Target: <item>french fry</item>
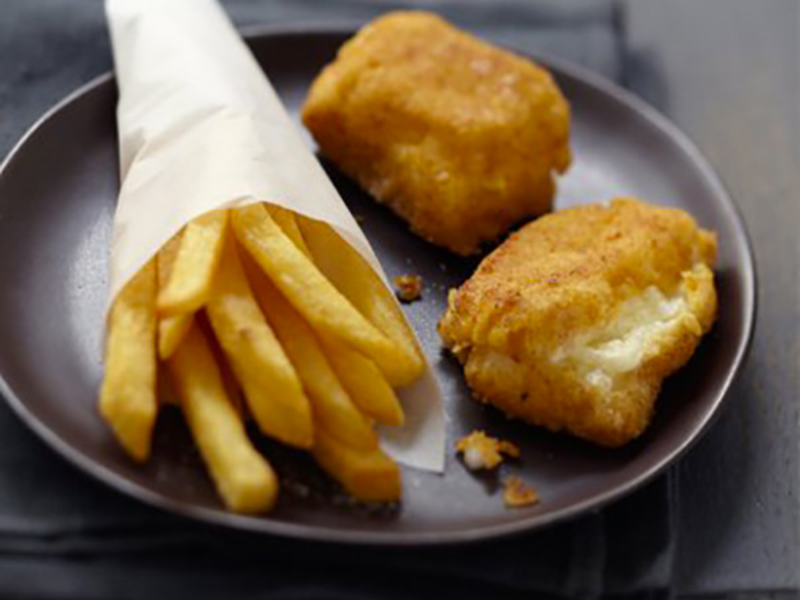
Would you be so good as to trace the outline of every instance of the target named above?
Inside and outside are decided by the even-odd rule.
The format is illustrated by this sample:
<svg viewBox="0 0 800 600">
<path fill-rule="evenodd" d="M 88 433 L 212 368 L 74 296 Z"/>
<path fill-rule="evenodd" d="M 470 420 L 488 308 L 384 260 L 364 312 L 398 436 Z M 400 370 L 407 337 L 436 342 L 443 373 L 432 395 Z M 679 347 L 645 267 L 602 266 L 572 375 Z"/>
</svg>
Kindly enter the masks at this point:
<svg viewBox="0 0 800 600">
<path fill-rule="evenodd" d="M 404 423 L 404 416 L 399 402 L 394 392 L 374 362 L 342 343 L 336 338 L 322 333 L 319 338 L 328 361 L 350 397 L 359 409 L 366 415 L 383 424 L 399 426 Z M 267 205 L 267 210 L 282 230 L 306 256 L 310 256 L 310 252 L 304 240 L 294 215 L 291 211 L 274 205 Z"/>
<path fill-rule="evenodd" d="M 197 326 L 192 326 L 168 364 L 180 397 L 183 410 L 191 432 L 219 493 L 227 507 L 234 511 L 245 513 L 256 513 L 266 511 L 274 505 L 278 492 L 278 479 L 268 463 L 254 448 L 248 438 L 239 415 L 227 397 L 219 369 L 201 331 Z"/>
<path fill-rule="evenodd" d="M 397 360 L 401 353 L 399 348 L 364 318 L 353 306 L 319 271 L 312 261 L 297 248 L 270 216 L 263 204 L 255 204 L 233 211 L 232 222 L 236 237 L 298 312 L 317 330 L 339 337 L 348 344 L 370 357 L 387 363 Z"/>
<path fill-rule="evenodd" d="M 315 445 L 312 451 L 315 460 L 329 475 L 335 479 L 356 499 L 369 502 L 384 502 L 400 500 L 401 495 L 401 473 L 396 463 L 378 448 L 368 452 L 358 451 L 341 442 L 321 427 L 316 433 Z"/>
<path fill-rule="evenodd" d="M 398 398 L 381 371 L 374 362 L 343 344 L 337 339 L 326 336 L 319 336 L 327 359 L 350 397 L 359 409 L 366 415 L 385 425 L 398 426 L 404 424 L 404 414 Z"/>
<path fill-rule="evenodd" d="M 304 240 L 298 224 L 293 212 L 277 205 L 266 205 L 267 210 L 272 218 L 279 227 L 303 254 L 310 258 L 311 254 Z"/>
<path fill-rule="evenodd" d="M 283 297 L 276 288 L 252 261 L 245 260 L 245 265 L 256 297 L 297 371 L 311 401 L 316 429 L 323 427 L 343 443 L 359 449 L 370 450 L 377 447 L 377 438 L 369 422 L 359 411 L 341 384 L 328 362 L 311 328 Z"/>
<path fill-rule="evenodd" d="M 226 235 L 228 216 L 228 210 L 218 210 L 201 215 L 186 226 L 166 287 L 160 291 L 158 298 L 158 310 L 161 317 L 193 313 L 206 303 L 210 294 L 215 272 L 221 256 Z"/>
<path fill-rule="evenodd" d="M 253 296 L 237 254 L 235 240 L 231 237 L 225 247 L 206 310 L 213 331 L 244 391 L 248 406 L 257 424 L 264 433 L 292 446 L 308 449 L 313 443 L 313 424 L 311 408 L 295 369 L 272 331 Z"/>
<path fill-rule="evenodd" d="M 159 320 L 158 327 L 158 352 L 160 360 L 167 360 L 174 352 L 192 325 L 193 318 L 193 314 L 182 314 L 176 316 L 163 318 Z"/>
<path fill-rule="evenodd" d="M 390 361 L 384 354 L 372 356 L 392 386 L 408 385 L 422 374 L 425 364 L 413 334 L 407 325 L 398 306 L 379 277 L 357 252 L 351 247 L 327 224 L 297 215 L 297 220 L 305 242 L 311 253 L 315 264 L 324 275 L 377 329 L 394 342 L 399 351 Z"/>
<path fill-rule="evenodd" d="M 193 313 L 184 313 L 179 315 L 158 318 L 158 352 L 160 360 L 167 360 L 173 353 L 191 326 L 193 319 Z M 171 275 L 176 256 L 181 244 L 181 235 L 176 235 L 166 243 L 157 255 L 159 291 L 163 291 L 166 287 Z"/>
<path fill-rule="evenodd" d="M 247 421 L 251 417 L 246 411 L 242 391 L 221 349 L 213 336 L 213 331 L 208 327 L 204 327 L 205 323 L 193 320 L 191 325 L 200 329 L 210 349 L 219 370 L 225 392 L 234 409 L 243 421 Z M 159 362 L 157 374 L 157 396 L 161 404 L 180 407 L 181 402 L 170 372 L 167 362 Z"/>
<path fill-rule="evenodd" d="M 216 338 L 206 315 L 201 312 L 195 319 L 194 322 L 203 334 L 219 369 L 225 391 L 231 403 L 243 421 L 251 420 L 251 416 L 247 409 L 243 391 L 232 369 L 224 352 Z"/>
<path fill-rule="evenodd" d="M 104 377 L 100 393 L 99 410 L 128 454 L 137 461 L 145 461 L 150 453 L 152 433 L 158 410 L 156 375 L 157 370 L 156 347 L 156 319 L 155 312 L 156 290 L 156 264 L 151 260 L 127 284 L 115 299 L 109 318 Z"/>
</svg>

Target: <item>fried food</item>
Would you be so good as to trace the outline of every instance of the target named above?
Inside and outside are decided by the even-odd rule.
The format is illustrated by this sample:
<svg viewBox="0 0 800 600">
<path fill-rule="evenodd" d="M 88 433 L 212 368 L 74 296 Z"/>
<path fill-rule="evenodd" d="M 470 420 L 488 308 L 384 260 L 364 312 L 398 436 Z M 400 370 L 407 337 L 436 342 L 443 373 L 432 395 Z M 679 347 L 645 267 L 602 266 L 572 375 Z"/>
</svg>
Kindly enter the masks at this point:
<svg viewBox="0 0 800 600">
<path fill-rule="evenodd" d="M 422 285 L 422 279 L 419 275 L 409 274 L 403 274 L 395 277 L 393 281 L 396 287 L 396 292 L 398 299 L 405 303 L 410 303 L 416 301 L 421 297 Z"/>
<path fill-rule="evenodd" d="M 491 470 L 499 466 L 503 461 L 505 456 L 517 459 L 520 455 L 520 450 L 515 444 L 489 436 L 484 432 L 477 430 L 457 440 L 456 451 L 462 454 L 465 466 L 471 470 Z"/>
<path fill-rule="evenodd" d="M 391 385 L 403 387 L 420 377 L 426 366 L 414 336 L 404 319 L 402 313 L 386 287 L 379 277 L 360 255 L 341 238 L 329 225 L 303 217 L 297 217 L 300 228 L 314 261 L 320 270 L 361 314 L 394 344 L 394 354 L 368 355 L 374 360 Z"/>
<path fill-rule="evenodd" d="M 550 211 L 555 190 L 554 175 L 570 165 L 569 132 L 569 107 L 549 73 L 531 61 L 495 47 L 453 27 L 433 14 L 422 12 L 394 12 L 371 22 L 341 48 L 335 61 L 326 67 L 313 83 L 301 116 L 324 154 L 379 201 L 386 204 L 409 223 L 412 230 L 424 238 L 463 256 L 477 251 L 482 242 L 496 239 L 517 221 Z"/>
<path fill-rule="evenodd" d="M 158 352 L 160 360 L 167 360 L 173 354 L 193 323 L 193 313 L 189 312 L 167 317 L 161 317 L 158 321 Z M 173 265 L 179 249 L 182 236 L 178 235 L 169 240 L 158 253 L 157 258 L 158 284 L 159 292 L 165 289 L 171 276 Z"/>
<path fill-rule="evenodd" d="M 311 254 L 306 244 L 294 214 L 292 211 L 276 205 L 267 205 L 266 207 L 269 214 L 273 220 L 280 228 L 283 232 L 305 256 L 310 258 Z"/>
<path fill-rule="evenodd" d="M 248 514 L 271 510 L 278 495 L 278 478 L 248 439 L 245 423 L 252 418 L 261 432 L 285 444 L 311 451 L 316 461 L 356 499 L 368 501 L 395 501 L 402 494 L 399 465 L 381 450 L 374 424 L 402 425 L 404 413 L 391 384 L 408 383 L 421 374 L 424 363 L 417 344 L 391 294 L 368 264 L 328 226 L 301 228 L 296 214 L 284 208 L 260 204 L 202 215 L 164 245 L 118 294 L 109 314 L 105 373 L 99 397 L 99 410 L 128 454 L 138 462 L 149 458 L 152 434 L 160 404 L 181 408 L 219 495 L 228 509 Z M 311 248 L 305 243 L 308 232 L 313 233 Z M 166 313 L 160 304 L 167 291 Z"/>
<path fill-rule="evenodd" d="M 155 261 L 150 260 L 123 289 L 114 302 L 109 318 L 105 360 L 105 373 L 100 393 L 99 410 L 128 454 L 137 461 L 145 461 L 150 453 L 152 433 L 158 409 L 156 374 L 157 370 L 156 343 L 157 326 L 155 312 L 157 286 Z"/>
<path fill-rule="evenodd" d="M 326 357 L 339 379 L 356 406 L 366 415 L 379 423 L 391 426 L 401 426 L 404 422 L 404 414 L 398 398 L 391 386 L 374 362 L 343 344 L 337 339 L 324 335 L 320 341 Z"/>
<path fill-rule="evenodd" d="M 401 477 L 400 470 L 396 463 L 378 448 L 371 451 L 360 451 L 342 443 L 325 431 L 320 429 L 317 434 L 317 438 L 312 453 L 316 461 L 331 477 L 335 479 L 356 499 L 368 502 L 386 502 L 399 500 L 401 495 Z"/>
<path fill-rule="evenodd" d="M 258 453 L 249 440 L 240 417 L 226 393 L 222 377 L 213 355 L 200 329 L 193 325 L 169 362 L 170 371 L 181 400 L 181 405 L 193 437 L 226 506 L 233 511 L 245 513 L 254 513 L 266 511 L 274 505 L 278 492 L 278 480 L 268 462 Z"/>
<path fill-rule="evenodd" d="M 538 493 L 534 489 L 530 487 L 518 476 L 513 475 L 505 479 L 503 486 L 503 499 L 506 506 L 512 508 L 531 506 L 539 503 L 540 499 Z"/>
<path fill-rule="evenodd" d="M 447 310 L 438 327 L 444 343 L 464 364 L 466 378 L 476 397 L 514 416 L 555 431 L 563 430 L 601 445 L 617 447 L 639 436 L 648 424 L 663 380 L 687 362 L 715 318 L 717 303 L 712 270 L 716 254 L 716 235 L 699 227 L 689 214 L 678 209 L 658 208 L 633 199 L 618 199 L 606 206 L 596 205 L 564 210 L 542 218 L 520 229 L 483 261 L 474 275 L 458 290 L 451 290 Z"/>
<path fill-rule="evenodd" d="M 313 443 L 313 423 L 310 404 L 305 394 L 297 373 L 286 353 L 267 322 L 254 296 L 238 257 L 235 241 L 231 238 L 226 245 L 206 310 L 213 331 L 244 391 L 248 406 L 261 430 L 266 434 L 294 447 L 309 448 Z"/>
<path fill-rule="evenodd" d="M 403 425 L 404 415 L 398 399 L 387 380 L 373 361 L 352 349 L 332 335 L 318 332 L 321 346 L 328 362 L 356 406 L 366 415 L 383 424 L 395 426 Z M 306 243 L 294 214 L 289 210 L 275 206 L 268 206 L 269 213 L 282 230 L 307 257 L 313 258 L 311 252 Z M 323 243 L 323 252 L 330 252 L 331 261 L 338 261 L 342 254 L 341 249 L 337 244 L 329 245 Z M 365 297 L 377 292 L 368 284 L 358 286 Z M 326 226 L 323 236 L 336 235 Z M 258 281 L 261 277 L 256 273 L 251 279 Z M 345 256 L 344 261 L 346 269 L 348 261 L 349 256 Z"/>
<path fill-rule="evenodd" d="M 262 309 L 274 328 L 286 353 L 294 365 L 311 402 L 315 426 L 321 426 L 346 445 L 363 450 L 371 450 L 377 447 L 378 439 L 366 417 L 362 415 L 345 390 L 328 361 L 312 329 L 253 262 L 248 262 L 248 273 L 255 294 Z"/>
<path fill-rule="evenodd" d="M 158 296 L 158 311 L 161 316 L 174 316 L 182 314 L 190 314 L 202 307 L 210 295 L 213 278 L 223 250 L 227 230 L 228 210 L 218 210 L 201 215 L 186 226 L 180 245 L 171 268 L 171 273 L 168 281 Z"/>
<path fill-rule="evenodd" d="M 272 218 L 265 206 L 257 204 L 235 210 L 232 219 L 233 231 L 241 244 L 275 284 L 286 298 L 295 308 L 315 329 L 337 336 L 350 345 L 379 362 L 391 363 L 400 358 L 400 349 L 365 318 L 331 283 L 320 271 L 317 265 L 297 247 Z"/>
</svg>

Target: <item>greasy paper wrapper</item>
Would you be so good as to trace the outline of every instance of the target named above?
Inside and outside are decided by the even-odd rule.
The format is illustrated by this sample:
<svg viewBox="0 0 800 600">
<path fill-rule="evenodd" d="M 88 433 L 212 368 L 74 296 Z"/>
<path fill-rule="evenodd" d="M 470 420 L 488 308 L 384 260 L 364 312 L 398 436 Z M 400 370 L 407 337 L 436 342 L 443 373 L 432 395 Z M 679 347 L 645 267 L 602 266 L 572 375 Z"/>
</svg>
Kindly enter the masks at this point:
<svg viewBox="0 0 800 600">
<path fill-rule="evenodd" d="M 366 238 L 329 179 L 304 142 L 268 80 L 215 0 L 107 0 L 106 9 L 110 29 L 120 97 L 117 111 L 120 151 L 121 189 L 114 221 L 110 271 L 110 299 L 114 298 L 127 281 L 183 226 L 205 212 L 266 201 L 329 224 L 380 274 L 386 284 L 386 277 Z M 429 366 L 420 380 L 399 392 L 406 416 L 406 424 L 398 428 L 380 428 L 383 449 L 399 461 L 412 467 L 441 472 L 444 466 L 445 436 L 441 393 Z"/>
</svg>

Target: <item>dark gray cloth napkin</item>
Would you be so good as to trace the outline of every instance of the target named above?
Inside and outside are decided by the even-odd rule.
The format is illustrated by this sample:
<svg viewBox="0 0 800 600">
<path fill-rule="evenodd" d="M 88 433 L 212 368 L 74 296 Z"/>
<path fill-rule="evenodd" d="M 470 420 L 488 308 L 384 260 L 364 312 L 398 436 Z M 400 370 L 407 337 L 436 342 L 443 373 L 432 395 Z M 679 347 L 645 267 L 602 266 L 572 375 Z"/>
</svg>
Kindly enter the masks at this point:
<svg viewBox="0 0 800 600">
<path fill-rule="evenodd" d="M 675 543 L 676 488 L 670 473 L 643 490 L 605 510 L 538 533 L 472 546 L 419 549 L 368 549 L 304 543 L 234 533 L 189 522 L 139 504 L 99 485 L 64 462 L 25 429 L 4 403 L 0 408 L 0 597 L 107 598 L 205 598 L 330 599 L 459 597 L 464 598 L 544 597 L 661 596 L 669 594 Z M 615 3 L 602 0 L 457 0 L 386 2 L 378 0 L 231 0 L 224 2 L 237 25 L 319 23 L 333 25 L 360 23 L 393 8 L 431 8 L 458 24 L 499 43 L 576 62 L 619 82 L 625 77 L 626 56 Z M 30 124 L 52 104 L 81 84 L 112 66 L 101 1 L 97 0 L 4 0 L 0 6 L 0 156 L 5 155 Z"/>
</svg>

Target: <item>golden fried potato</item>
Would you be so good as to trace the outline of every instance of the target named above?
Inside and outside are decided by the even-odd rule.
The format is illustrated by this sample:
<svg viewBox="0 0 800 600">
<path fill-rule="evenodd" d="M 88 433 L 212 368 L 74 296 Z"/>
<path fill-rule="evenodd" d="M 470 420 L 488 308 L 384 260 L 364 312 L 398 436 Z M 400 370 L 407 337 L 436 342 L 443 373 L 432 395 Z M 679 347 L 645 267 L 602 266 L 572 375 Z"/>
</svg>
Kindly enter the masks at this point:
<svg viewBox="0 0 800 600">
<path fill-rule="evenodd" d="M 193 437 L 226 506 L 231 510 L 244 513 L 255 513 L 265 511 L 274 506 L 278 493 L 278 480 L 267 461 L 257 452 L 249 440 L 240 416 L 227 395 L 221 374 L 213 355 L 200 329 L 196 325 L 191 328 L 169 362 L 170 372 L 181 399 L 181 405 Z"/>
<path fill-rule="evenodd" d="M 379 362 L 391 362 L 397 358 L 401 350 L 365 318 L 323 275 L 311 259 L 289 238 L 272 218 L 264 205 L 256 204 L 233 211 L 232 226 L 237 239 L 299 313 L 316 329 L 338 337 L 350 345 Z"/>
<path fill-rule="evenodd" d="M 404 415 L 398 399 L 387 380 L 373 361 L 352 349 L 335 337 L 321 332 L 319 341 L 326 359 L 355 405 L 366 415 L 383 424 L 396 426 L 403 425 Z M 313 255 L 307 245 L 294 213 L 281 207 L 267 205 L 267 210 L 281 229 L 306 256 L 313 259 Z M 340 262 L 343 266 L 343 270 L 351 270 L 350 263 L 352 259 L 348 254 L 344 256 L 338 245 L 331 247 L 323 241 L 322 248 L 317 244 L 318 253 L 332 252 L 323 262 L 327 263 Z M 363 285 L 358 281 L 358 296 L 368 299 L 375 292 L 369 284 Z M 338 237 L 327 225 L 320 238 L 332 235 Z M 320 237 L 311 232 L 314 240 L 319 241 Z M 257 282 L 261 277 L 254 273 L 253 278 Z M 377 277 L 373 272 L 372 277 L 381 285 Z M 400 326 L 405 326 L 400 316 Z M 317 259 L 317 267 L 323 267 Z M 269 315 L 269 306 L 264 311 Z M 364 304 L 356 301 L 354 305 Z M 334 284 L 338 281 L 333 277 Z"/>
<path fill-rule="evenodd" d="M 266 205 L 268 213 L 283 232 L 305 256 L 311 258 L 310 252 L 306 244 L 294 213 L 292 211 L 276 205 Z"/>
<path fill-rule="evenodd" d="M 391 385 L 404 387 L 420 377 L 426 366 L 415 338 L 390 292 L 379 277 L 360 255 L 327 224 L 300 216 L 297 220 L 308 248 L 315 263 L 328 280 L 380 331 L 397 345 L 395 355 L 375 356 L 376 362 Z"/>
<path fill-rule="evenodd" d="M 453 27 L 435 15 L 422 12 L 394 12 L 371 22 L 341 48 L 337 57 L 314 81 L 301 116 L 324 154 L 379 201 L 385 203 L 409 223 L 413 231 L 428 240 L 463 255 L 476 252 L 482 242 L 495 239 L 522 218 L 550 211 L 555 188 L 554 173 L 563 172 L 570 164 L 569 133 L 569 107 L 549 73 L 531 61 L 495 47 Z"/>
<path fill-rule="evenodd" d="M 171 267 L 171 274 L 165 286 L 158 294 L 158 309 L 160 316 L 174 316 L 182 314 L 190 314 L 202 307 L 209 297 L 215 272 L 223 250 L 227 230 L 228 210 L 217 210 L 202 215 L 188 224 L 183 233 L 180 245 Z"/>
<path fill-rule="evenodd" d="M 401 426 L 404 422 L 404 413 L 398 397 L 376 364 L 366 357 L 348 347 L 337 339 L 330 336 L 321 336 L 320 342 L 326 358 L 354 403 L 364 414 L 374 419 L 379 423 L 391 426 Z"/>
<path fill-rule="evenodd" d="M 128 454 L 137 461 L 145 461 L 150 453 L 152 434 L 158 408 L 157 390 L 156 325 L 155 307 L 157 290 L 155 261 L 150 261 L 125 286 L 115 300 L 109 316 L 105 361 L 105 373 L 100 392 L 99 407 L 101 413 Z"/>
<path fill-rule="evenodd" d="M 618 446 L 638 436 L 649 422 L 662 381 L 689 360 L 703 335 L 710 329 L 717 310 L 712 268 L 716 254 L 716 235 L 698 227 L 690 215 L 680 210 L 655 207 L 632 199 L 619 199 L 606 206 L 595 205 L 560 211 L 525 226 L 489 255 L 462 288 L 450 292 L 448 308 L 438 328 L 444 343 L 464 363 L 466 379 L 476 396 L 512 415 L 556 431 L 563 430 L 601 445 Z"/>
<path fill-rule="evenodd" d="M 248 260 L 245 264 L 254 293 L 262 309 L 275 331 L 285 351 L 297 371 L 311 403 L 315 428 L 323 427 L 345 444 L 358 449 L 369 450 L 376 448 L 379 443 L 369 421 L 357 408 L 332 369 L 312 329 L 294 309 L 253 261 Z"/>
<path fill-rule="evenodd" d="M 160 360 L 167 360 L 174 352 L 192 325 L 194 313 L 190 312 L 168 317 L 161 317 L 158 321 L 158 352 Z M 182 236 L 178 235 L 168 241 L 158 253 L 157 257 L 158 285 L 159 291 L 164 290 L 169 282 L 176 256 L 180 247 Z"/>
<path fill-rule="evenodd" d="M 341 442 L 321 428 L 316 434 L 315 444 L 312 453 L 316 461 L 331 477 L 335 479 L 356 499 L 369 502 L 386 502 L 399 500 L 402 492 L 400 469 L 395 462 L 378 448 L 371 451 L 359 451 Z"/>
<path fill-rule="evenodd" d="M 231 238 L 226 244 L 206 309 L 209 321 L 216 337 L 236 377 L 244 391 L 248 406 L 260 429 L 266 434 L 294 447 L 309 448 L 313 443 L 313 423 L 310 404 L 295 370 L 256 302 L 239 259 L 235 240 Z"/>
</svg>

